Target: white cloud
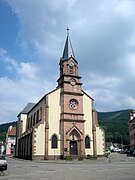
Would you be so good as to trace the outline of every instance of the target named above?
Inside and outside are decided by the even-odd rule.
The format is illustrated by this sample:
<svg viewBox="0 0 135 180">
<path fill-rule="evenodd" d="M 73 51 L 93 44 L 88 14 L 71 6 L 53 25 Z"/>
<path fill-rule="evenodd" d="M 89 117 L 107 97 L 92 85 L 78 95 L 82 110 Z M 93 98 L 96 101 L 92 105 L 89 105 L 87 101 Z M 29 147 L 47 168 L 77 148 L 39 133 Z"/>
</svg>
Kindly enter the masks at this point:
<svg viewBox="0 0 135 180">
<path fill-rule="evenodd" d="M 14 59 L 9 56 L 8 57 L 8 52 L 4 49 L 0 48 L 0 61 L 1 61 L 6 64 L 6 69 L 10 71 L 11 71 L 18 68 L 18 64 L 17 63 Z"/>
<path fill-rule="evenodd" d="M 123 0 L 119 1 L 119 3 L 117 3 L 116 9 L 115 7 L 116 12 L 120 13 L 123 17 L 124 15 L 124 18 L 132 18 L 135 14 L 134 8 L 135 2 L 134 0 Z"/>
<path fill-rule="evenodd" d="M 32 63 L 27 63 L 21 62 L 19 68 L 18 69 L 18 73 L 24 78 L 35 78 L 37 73 L 38 73 L 38 66 L 37 68 L 36 64 Z"/>
<path fill-rule="evenodd" d="M 16 80 L 9 79 L 8 77 L 1 77 L 0 80 L 0 97 L 1 101 L 0 106 L 0 112 L 1 116 L 0 121 L 2 123 L 10 121 L 17 120 L 16 118 L 17 114 L 21 111 L 28 102 L 36 102 L 45 94 L 51 90 L 52 90 L 52 85 L 48 82 L 42 82 L 33 78 L 28 80 L 23 77 L 22 79 Z"/>
<path fill-rule="evenodd" d="M 19 30 L 17 40 L 18 44 L 27 58 L 31 55 L 31 60 L 27 60 L 18 61 L 16 57 L 12 57 L 12 53 L 10 56 L 4 49 L 0 48 L 0 59 L 5 64 L 5 68 L 13 75 L 13 78 L 8 75 L 0 78 L 1 87 L 0 96 L 7 97 L 13 102 L 15 108 L 15 103 L 21 106 L 26 102 L 36 100 L 50 90 L 56 87 L 55 81 L 58 79 L 58 69 L 59 57 L 61 56 L 65 39 L 65 30 L 67 27 L 71 28 L 71 38 L 76 57 L 79 63 L 79 75 L 82 75 L 83 79 L 83 87 L 95 100 L 95 104 L 97 110 L 104 111 L 116 110 L 121 108 L 134 108 L 134 102 L 135 98 L 134 93 L 134 87 L 135 67 L 134 62 L 135 58 L 134 54 L 135 44 L 134 38 L 135 32 L 135 10 L 134 12 L 135 1 L 117 0 L 98 0 L 94 1 L 90 0 L 83 1 L 77 0 L 58 0 L 54 1 L 30 0 L 6 0 L 18 18 L 19 26 Z M 6 97 L 3 101 L 3 105 L 8 108 Z M 6 89 L 10 89 L 10 93 L 6 93 Z M 5 113 L 11 110 L 5 108 Z M 20 106 L 17 111 L 21 110 Z M 8 118 L 11 120 L 8 114 Z M 16 108 L 14 110 L 16 113 Z"/>
<path fill-rule="evenodd" d="M 0 48 L 0 59 L 4 59 L 3 58 L 7 52 L 5 52 L 7 51 L 2 48 Z"/>
<path fill-rule="evenodd" d="M 119 77 L 115 77 L 97 76 L 99 75 L 91 72 L 88 72 L 87 76 L 87 80 L 88 79 L 92 80 L 90 82 L 90 86 L 95 89 L 96 88 L 100 87 L 105 88 L 105 87 L 109 88 L 109 89 L 118 87 L 121 83 L 121 79 L 117 78 Z M 86 81 L 85 83 L 87 83 Z"/>
<path fill-rule="evenodd" d="M 36 53 L 41 52 L 41 49 L 45 50 L 44 51 L 44 55 L 48 54 L 49 53 L 53 55 L 50 51 L 56 52 L 56 47 L 58 51 L 58 44 L 57 40 L 58 40 L 57 34 L 59 34 L 59 29 L 62 28 L 64 29 L 67 25 L 63 28 L 64 27 L 59 27 L 60 23 L 63 23 L 64 19 L 63 18 L 65 15 L 65 11 L 70 8 L 75 1 L 66 1 L 58 0 L 54 2 L 55 1 L 41 1 L 43 0 L 36 1 L 28 0 L 30 1 L 22 0 L 18 1 L 14 0 L 12 1 L 8 1 L 8 2 L 11 6 L 14 12 L 15 12 L 19 19 L 20 26 L 20 30 L 18 34 L 18 37 L 19 43 L 22 49 L 26 52 L 27 52 L 32 45 L 33 47 L 36 51 L 35 50 Z M 61 15 L 62 12 L 63 16 Z M 53 32 L 55 31 L 56 33 Z M 66 6 L 65 5 L 66 2 Z"/>
<path fill-rule="evenodd" d="M 125 65 L 127 69 L 128 74 L 134 77 L 135 79 L 135 53 L 133 54 L 128 54 L 125 58 Z"/>
<path fill-rule="evenodd" d="M 43 79 L 43 78 L 40 73 L 40 64 L 39 64 L 32 62 L 28 62 L 26 63 L 22 62 L 18 63 L 17 60 L 13 59 L 9 56 L 7 51 L 3 49 L 1 49 L 1 59 L 5 64 L 6 68 L 8 64 L 10 67 L 11 65 L 14 74 L 14 78 L 10 78 L 10 76 L 6 76 L 0 77 L 0 97 L 1 101 L 0 106 L 0 112 L 1 116 L 0 121 L 2 123 L 6 122 L 10 120 L 11 121 L 17 120 L 16 118 L 17 114 L 21 111 L 28 102 L 37 102 L 42 96 L 48 92 L 53 88 L 51 84 L 48 79 Z"/>
</svg>

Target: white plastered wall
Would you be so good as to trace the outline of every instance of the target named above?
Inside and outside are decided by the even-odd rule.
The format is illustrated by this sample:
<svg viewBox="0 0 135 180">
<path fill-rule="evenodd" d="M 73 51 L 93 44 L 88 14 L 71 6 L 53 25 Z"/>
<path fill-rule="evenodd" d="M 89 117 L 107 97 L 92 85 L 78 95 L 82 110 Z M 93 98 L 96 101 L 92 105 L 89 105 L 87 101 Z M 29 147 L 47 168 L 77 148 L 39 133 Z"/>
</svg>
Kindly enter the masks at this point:
<svg viewBox="0 0 135 180">
<path fill-rule="evenodd" d="M 37 123 L 34 127 L 33 144 L 34 148 L 34 156 L 43 155 L 45 154 L 44 150 L 45 152 L 45 123 L 43 119 L 43 115 L 44 111 L 45 100 L 43 98 L 42 100 L 39 104 L 37 104 L 35 108 L 31 110 L 30 114 L 29 112 L 29 117 L 30 117 L 42 107 L 43 112 L 42 113 L 42 119 L 41 117 L 42 123 L 41 120 L 38 124 Z"/>
<path fill-rule="evenodd" d="M 60 89 L 58 89 L 54 91 L 48 95 L 48 99 L 49 111 L 49 115 L 48 119 L 49 117 L 48 123 L 49 121 L 49 134 L 48 151 L 48 155 L 54 156 L 56 155 L 60 155 L 60 114 L 61 110 L 60 103 Z M 56 134 L 58 138 L 58 148 L 54 149 L 51 148 L 51 138 L 53 134 Z"/>
<path fill-rule="evenodd" d="M 85 138 L 87 134 L 88 135 L 89 135 L 91 141 L 90 144 L 90 149 L 85 149 L 85 155 L 93 155 L 93 143 L 92 139 L 93 141 L 92 128 L 92 103 L 93 105 L 92 99 L 90 99 L 85 93 L 83 96 L 83 106 L 84 120 L 86 120 L 85 123 Z"/>
<path fill-rule="evenodd" d="M 104 132 L 100 127 L 96 127 L 96 131 L 97 143 L 97 155 L 103 155 L 104 153 Z"/>
<path fill-rule="evenodd" d="M 23 124 L 22 127 L 22 134 L 26 131 L 26 127 L 27 119 L 27 114 L 21 114 L 21 119 L 19 120 L 21 120 Z"/>
<path fill-rule="evenodd" d="M 38 127 L 34 128 L 34 146 L 37 147 L 33 149 L 36 149 L 34 151 L 34 155 L 44 155 L 45 143 L 45 131 L 44 133 L 45 129 L 45 124 L 39 124 Z"/>
</svg>

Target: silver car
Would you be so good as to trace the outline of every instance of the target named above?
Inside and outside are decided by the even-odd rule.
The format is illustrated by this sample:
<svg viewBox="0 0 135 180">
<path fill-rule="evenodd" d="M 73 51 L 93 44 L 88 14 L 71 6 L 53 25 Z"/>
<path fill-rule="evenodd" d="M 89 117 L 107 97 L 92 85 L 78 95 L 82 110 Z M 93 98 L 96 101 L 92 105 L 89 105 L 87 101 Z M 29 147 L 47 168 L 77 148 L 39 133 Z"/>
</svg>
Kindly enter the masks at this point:
<svg viewBox="0 0 135 180">
<path fill-rule="evenodd" d="M 0 172 L 7 170 L 7 161 L 4 155 L 0 155 Z"/>
</svg>

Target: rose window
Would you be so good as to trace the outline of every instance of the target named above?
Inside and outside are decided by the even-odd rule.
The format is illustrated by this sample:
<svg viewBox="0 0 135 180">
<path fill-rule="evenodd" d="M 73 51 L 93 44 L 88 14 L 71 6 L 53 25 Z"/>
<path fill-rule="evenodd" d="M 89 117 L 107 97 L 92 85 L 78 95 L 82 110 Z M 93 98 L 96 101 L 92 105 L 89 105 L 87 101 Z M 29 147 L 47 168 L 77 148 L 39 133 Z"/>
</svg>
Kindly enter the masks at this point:
<svg viewBox="0 0 135 180">
<path fill-rule="evenodd" d="M 71 99 L 69 102 L 69 107 L 74 110 L 78 108 L 78 101 L 74 99 Z"/>
</svg>

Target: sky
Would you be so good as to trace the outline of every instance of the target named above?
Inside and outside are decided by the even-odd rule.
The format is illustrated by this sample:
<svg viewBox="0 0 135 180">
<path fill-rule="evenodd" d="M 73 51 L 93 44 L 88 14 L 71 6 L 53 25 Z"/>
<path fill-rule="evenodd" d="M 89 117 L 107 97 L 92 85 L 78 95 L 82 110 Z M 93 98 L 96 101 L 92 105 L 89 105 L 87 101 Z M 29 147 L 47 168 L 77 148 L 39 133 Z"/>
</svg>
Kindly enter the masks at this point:
<svg viewBox="0 0 135 180">
<path fill-rule="evenodd" d="M 9 122 L 16 121 L 19 113 L 25 106 L 29 102 L 38 102 L 41 97 L 57 87 L 57 80 L 59 77 L 59 60 L 62 55 L 66 37 L 66 28 L 70 28 L 70 36 L 76 59 L 79 64 L 79 74 L 82 78 L 83 90 L 89 94 L 94 100 L 94 106 L 97 111 L 103 112 L 120 110 L 125 109 L 135 109 L 135 9 L 135 0 L 83 0 L 37 0 L 0 0 L 0 124 Z"/>
</svg>

